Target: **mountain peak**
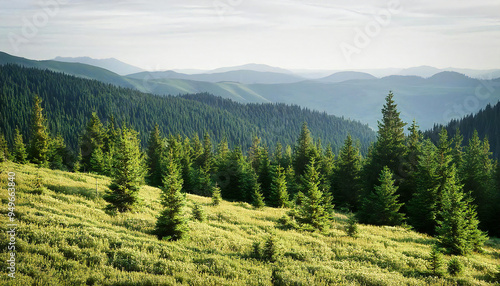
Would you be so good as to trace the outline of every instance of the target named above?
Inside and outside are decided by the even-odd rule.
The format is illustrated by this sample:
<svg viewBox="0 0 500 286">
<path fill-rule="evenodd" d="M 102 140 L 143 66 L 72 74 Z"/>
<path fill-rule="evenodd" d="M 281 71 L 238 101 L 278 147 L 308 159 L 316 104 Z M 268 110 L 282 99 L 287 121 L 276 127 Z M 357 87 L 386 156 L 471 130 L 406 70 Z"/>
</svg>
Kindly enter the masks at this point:
<svg viewBox="0 0 500 286">
<path fill-rule="evenodd" d="M 87 56 L 79 57 L 62 57 L 58 56 L 53 60 L 55 61 L 75 63 L 81 63 L 95 66 L 100 67 L 121 75 L 125 75 L 145 71 L 140 68 L 130 65 L 113 58 L 99 59 L 95 59 Z"/>
</svg>

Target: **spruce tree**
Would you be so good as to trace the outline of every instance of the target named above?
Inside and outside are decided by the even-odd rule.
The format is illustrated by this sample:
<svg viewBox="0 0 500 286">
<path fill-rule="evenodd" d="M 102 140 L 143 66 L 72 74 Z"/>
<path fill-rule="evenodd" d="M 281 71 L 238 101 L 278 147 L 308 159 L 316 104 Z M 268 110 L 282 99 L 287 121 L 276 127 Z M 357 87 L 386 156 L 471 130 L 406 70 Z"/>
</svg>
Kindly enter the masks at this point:
<svg viewBox="0 0 500 286">
<path fill-rule="evenodd" d="M 200 204 L 195 202 L 193 206 L 192 213 L 193 219 L 197 220 L 201 222 L 203 222 L 205 219 L 205 214 L 201 205 Z"/>
<path fill-rule="evenodd" d="M 118 210 L 119 212 L 123 212 L 131 210 L 138 200 L 137 196 L 141 185 L 143 184 L 145 172 L 142 154 L 140 148 L 140 141 L 138 138 L 138 133 L 132 129 L 125 127 L 121 131 L 121 133 L 117 148 L 115 167 L 112 182 L 109 188 L 110 190 L 106 192 L 104 198 L 109 204 L 106 209 L 113 210 Z"/>
<path fill-rule="evenodd" d="M 316 162 L 318 158 L 316 151 L 316 147 L 314 146 L 313 139 L 305 121 L 302 126 L 301 132 L 297 141 L 295 149 L 293 155 L 293 161 L 294 169 L 296 176 L 300 177 L 305 173 L 306 167 L 310 162 L 313 158 Z"/>
<path fill-rule="evenodd" d="M 433 275 L 438 276 L 440 277 L 444 275 L 444 269 L 443 271 L 444 261 L 443 256 L 438 247 L 434 246 L 431 251 L 429 261 L 429 269 L 432 273 Z"/>
<path fill-rule="evenodd" d="M 161 165 L 161 159 L 165 150 L 163 139 L 161 138 L 158 124 L 155 124 L 154 128 L 151 132 L 149 137 L 147 151 L 147 160 L 146 164 L 148 169 L 148 173 L 146 178 L 148 183 L 152 186 L 161 186 L 163 182 L 162 181 L 163 175 Z"/>
<path fill-rule="evenodd" d="M 177 240 L 182 238 L 187 234 L 188 228 L 187 220 L 184 213 L 185 201 L 185 197 L 181 192 L 183 183 L 179 167 L 175 161 L 172 150 L 170 150 L 167 159 L 167 169 L 163 182 L 161 201 L 163 208 L 159 217 L 158 217 L 155 229 L 155 233 L 159 239 L 172 240 Z"/>
<path fill-rule="evenodd" d="M 378 129 L 377 140 L 371 153 L 371 157 L 364 169 L 367 186 L 366 187 L 368 191 L 372 190 L 374 185 L 378 184 L 378 176 L 386 165 L 396 177 L 396 185 L 400 184 L 403 162 L 407 152 L 405 144 L 404 126 L 407 125 L 400 119 L 400 113 L 397 109 L 397 105 L 393 99 L 394 96 L 392 92 L 389 92 L 382 110 L 382 121 L 378 121 Z"/>
<path fill-rule="evenodd" d="M 265 205 L 264 201 L 264 197 L 260 188 L 260 184 L 256 184 L 253 188 L 252 200 L 252 204 L 256 209 L 260 209 L 264 207 Z"/>
<path fill-rule="evenodd" d="M 14 143 L 13 148 L 13 161 L 17 163 L 24 164 L 26 163 L 27 154 L 26 152 L 26 148 L 23 139 L 23 137 L 18 128 L 16 128 L 15 131 Z"/>
<path fill-rule="evenodd" d="M 70 153 L 65 144 L 64 139 L 60 134 L 54 138 L 49 139 L 49 145 L 47 157 L 48 159 L 50 168 L 54 169 L 63 170 L 68 170 L 66 163 L 69 159 Z"/>
<path fill-rule="evenodd" d="M 301 177 L 305 192 L 303 200 L 299 207 L 297 220 L 307 230 L 318 230 L 322 231 L 328 227 L 329 219 L 328 213 L 326 211 L 324 205 L 324 199 L 322 191 L 319 188 L 320 181 L 319 174 L 316 169 L 314 157 L 306 166 L 304 175 Z"/>
<path fill-rule="evenodd" d="M 47 155 L 48 151 L 49 143 L 49 136 L 47 130 L 46 121 L 41 104 L 42 100 L 36 95 L 34 99 L 34 104 L 32 110 L 32 116 L 30 130 L 30 136 L 28 154 L 30 161 L 41 166 L 46 166 L 48 161 Z"/>
<path fill-rule="evenodd" d="M 91 171 L 98 173 L 102 173 L 104 163 L 103 152 L 105 132 L 102 124 L 99 118 L 94 111 L 80 139 L 80 148 L 82 157 L 81 162 L 81 168 L 85 171 Z M 94 164 L 98 163 L 97 165 L 93 165 L 90 161 L 94 153 L 94 160 Z M 95 155 L 95 152 L 100 153 Z M 100 151 L 97 149 L 101 149 Z"/>
<path fill-rule="evenodd" d="M 380 185 L 375 187 L 375 191 L 365 198 L 359 215 L 363 222 L 376 225 L 383 225 L 396 226 L 401 225 L 404 221 L 404 214 L 400 213 L 399 211 L 402 205 L 398 200 L 399 195 L 396 194 L 398 187 L 394 185 L 393 175 L 390 169 L 386 166 L 382 171 L 379 178 Z"/>
<path fill-rule="evenodd" d="M 414 120 L 409 128 L 408 127 L 409 134 L 406 141 L 407 152 L 402 163 L 401 168 L 401 174 L 404 179 L 401 183 L 399 187 L 400 201 L 406 205 L 402 206 L 404 211 L 407 212 L 407 203 L 411 200 L 412 196 L 416 193 L 417 179 L 418 179 L 416 174 L 418 165 L 418 159 L 421 154 L 422 150 L 423 136 L 415 120 Z"/>
<path fill-rule="evenodd" d="M 439 182 L 437 172 L 438 167 L 437 158 L 437 148 L 429 139 L 423 142 L 421 155 L 418 156 L 418 163 L 415 174 L 415 178 L 416 190 L 408 204 L 408 218 L 409 222 L 417 231 L 429 234 L 434 234 L 436 226 L 436 213 L 438 209 L 440 198 L 438 195 L 438 190 Z"/>
<path fill-rule="evenodd" d="M 340 151 L 338 160 L 333 175 L 332 186 L 333 192 L 337 205 L 352 210 L 357 210 L 359 206 L 358 202 L 361 188 L 360 183 L 361 161 L 361 156 L 358 147 L 355 146 L 350 135 L 348 135 Z"/>
<path fill-rule="evenodd" d="M 442 199 L 441 203 L 442 207 L 438 214 L 438 225 L 436 230 L 440 246 L 446 249 L 450 254 L 463 255 L 480 248 L 485 239 L 484 234 L 478 230 L 478 221 L 476 217 L 475 208 L 465 196 L 462 190 L 462 186 L 458 184 L 456 176 L 456 171 L 453 164 L 449 169 L 444 179 Z"/>
<path fill-rule="evenodd" d="M 289 207 L 289 196 L 287 190 L 287 186 L 285 170 L 278 164 L 275 168 L 273 179 L 271 185 L 271 192 L 270 205 L 276 207 Z"/>
<path fill-rule="evenodd" d="M 218 206 L 222 200 L 221 193 L 221 191 L 217 184 L 216 183 L 213 187 L 212 192 L 212 205 L 214 206 Z"/>
</svg>

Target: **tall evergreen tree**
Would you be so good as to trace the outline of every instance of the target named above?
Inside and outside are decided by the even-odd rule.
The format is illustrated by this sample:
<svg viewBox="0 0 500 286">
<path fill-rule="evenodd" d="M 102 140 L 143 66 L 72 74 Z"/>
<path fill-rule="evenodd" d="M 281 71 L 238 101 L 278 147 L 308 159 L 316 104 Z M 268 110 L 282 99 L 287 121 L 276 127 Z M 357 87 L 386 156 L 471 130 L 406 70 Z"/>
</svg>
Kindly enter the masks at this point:
<svg viewBox="0 0 500 286">
<path fill-rule="evenodd" d="M 393 99 L 394 96 L 392 92 L 389 92 L 382 110 L 382 121 L 378 121 L 378 131 L 377 140 L 371 153 L 371 158 L 365 168 L 365 175 L 367 186 L 367 190 L 372 190 L 374 185 L 378 184 L 378 176 L 386 165 L 396 177 L 396 185 L 399 185 L 402 178 L 402 164 L 407 152 L 405 144 L 404 126 L 407 125 L 400 119 L 400 113 L 397 109 L 397 105 Z"/>
<path fill-rule="evenodd" d="M 452 150 L 452 155 L 453 159 L 452 162 L 458 170 L 461 170 L 464 162 L 464 158 L 463 157 L 464 155 L 462 143 L 463 141 L 463 137 L 461 134 L 459 129 L 457 128 L 455 132 L 455 134 L 452 140 L 452 145 L 453 143 Z"/>
<path fill-rule="evenodd" d="M 396 226 L 401 225 L 404 221 L 404 214 L 399 212 L 402 204 L 398 202 L 398 196 L 396 193 L 398 187 L 394 185 L 394 181 L 392 172 L 388 167 L 384 167 L 379 177 L 380 185 L 375 187 L 375 191 L 365 198 L 363 202 L 362 208 L 359 214 L 362 221 L 366 223 L 377 225 L 385 225 Z"/>
<path fill-rule="evenodd" d="M 148 183 L 153 186 L 157 187 L 162 185 L 163 175 L 161 164 L 161 160 L 165 152 L 165 148 L 162 137 L 161 139 L 158 123 L 157 125 L 156 123 L 154 128 L 151 132 L 148 142 L 147 153 L 147 159 L 146 164 L 148 169 L 148 173 L 146 178 Z"/>
<path fill-rule="evenodd" d="M 29 145 L 28 153 L 30 161 L 41 166 L 47 165 L 48 161 L 47 155 L 48 151 L 49 143 L 49 136 L 47 130 L 46 121 L 41 104 L 41 100 L 39 96 L 35 96 L 34 100 L 34 104 L 32 110 L 32 114 Z"/>
<path fill-rule="evenodd" d="M 271 185 L 271 196 L 269 200 L 271 206 L 278 207 L 289 207 L 289 196 L 287 190 L 286 174 L 284 169 L 278 164 L 275 168 L 273 179 Z"/>
<path fill-rule="evenodd" d="M 306 122 L 304 122 L 302 126 L 301 132 L 297 141 L 293 155 L 293 163 L 296 176 L 301 176 L 305 173 L 306 167 L 310 162 L 313 158 L 316 162 L 318 158 L 311 134 L 309 130 Z"/>
<path fill-rule="evenodd" d="M 99 173 L 102 173 L 104 166 L 104 154 L 103 150 L 105 133 L 104 128 L 99 118 L 95 112 L 91 114 L 91 118 L 88 122 L 86 127 L 80 139 L 80 146 L 82 157 L 81 164 L 81 168 L 85 171 L 91 171 Z M 91 162 L 91 157 L 94 157 L 94 165 Z M 95 165 L 97 163 L 99 165 Z"/>
<path fill-rule="evenodd" d="M 463 164 L 459 174 L 465 190 L 470 191 L 475 204 L 479 206 L 477 210 L 478 211 L 479 219 L 487 224 L 490 219 L 490 204 L 494 197 L 494 182 L 493 178 L 494 174 L 494 165 L 489 148 L 487 138 L 483 143 L 479 138 L 477 131 L 474 131 L 472 138 L 469 141 L 469 143 L 465 150 Z"/>
<path fill-rule="evenodd" d="M 442 204 L 442 208 L 439 213 L 439 219 L 437 229 L 438 239 L 441 246 L 445 248 L 452 254 L 463 255 L 480 248 L 486 239 L 484 235 L 478 228 L 478 222 L 474 206 L 470 204 L 470 200 L 467 200 L 462 191 L 462 186 L 457 183 L 455 166 L 449 168 L 443 187 Z"/>
<path fill-rule="evenodd" d="M 106 207 L 111 210 L 116 210 L 120 212 L 123 212 L 131 210 L 138 200 L 137 196 L 141 185 L 143 184 L 145 172 L 142 154 L 140 148 L 140 141 L 138 138 L 138 133 L 128 127 L 123 127 L 118 144 L 117 149 L 115 167 L 112 182 L 108 190 L 103 198 L 110 204 Z"/>
<path fill-rule="evenodd" d="M 417 179 L 416 175 L 418 163 L 418 159 L 421 152 L 423 137 L 415 120 L 414 120 L 409 128 L 408 127 L 409 134 L 406 141 L 407 152 L 402 163 L 401 175 L 404 179 L 401 183 L 398 190 L 400 195 L 400 201 L 406 205 L 402 206 L 404 211 L 407 212 L 406 206 L 416 191 L 417 183 Z"/>
<path fill-rule="evenodd" d="M 70 153 L 65 144 L 64 139 L 60 134 L 54 138 L 49 139 L 49 146 L 47 156 L 49 162 L 50 168 L 55 169 L 64 170 L 68 170 L 67 162 L 69 159 Z"/>
<path fill-rule="evenodd" d="M 261 189 L 263 196 L 268 200 L 271 196 L 271 185 L 273 178 L 271 163 L 269 157 L 268 152 L 266 148 L 262 148 L 261 152 L 260 153 L 260 160 L 259 169 L 257 173 L 258 177 L 258 181 L 261 187 Z"/>
<path fill-rule="evenodd" d="M 177 240 L 182 238 L 186 235 L 188 230 L 187 219 L 185 215 L 185 197 L 181 192 L 183 182 L 179 167 L 175 161 L 173 150 L 169 150 L 169 153 L 167 157 L 167 172 L 164 178 L 162 190 L 161 201 L 163 209 L 156 222 L 155 233 L 159 239 L 173 240 Z"/>
<path fill-rule="evenodd" d="M 305 191 L 303 201 L 299 207 L 297 221 L 302 224 L 305 229 L 310 230 L 318 230 L 322 231 L 328 227 L 329 219 L 328 213 L 325 209 L 324 198 L 322 191 L 319 189 L 320 181 L 319 174 L 316 168 L 316 163 L 313 157 L 307 165 L 303 176 L 301 177 Z"/>
<path fill-rule="evenodd" d="M 437 172 L 438 167 L 437 160 L 437 147 L 428 139 L 422 143 L 422 151 L 418 158 L 418 163 L 415 175 L 416 190 L 408 204 L 408 215 L 409 223 L 418 231 L 434 235 L 436 226 L 436 211 L 437 213 L 440 198 L 437 193 L 439 184 Z"/>
<path fill-rule="evenodd" d="M 26 163 L 27 154 L 26 152 L 26 148 L 23 139 L 23 137 L 18 128 L 16 128 L 15 131 L 14 143 L 13 147 L 13 151 L 12 153 L 14 162 L 22 164 Z"/>
<path fill-rule="evenodd" d="M 358 202 L 361 188 L 360 184 L 361 160 L 361 156 L 358 147 L 355 146 L 350 135 L 348 135 L 340 151 L 336 169 L 335 170 L 333 176 L 332 187 L 335 200 L 337 205 L 353 210 L 357 210 L 359 206 Z"/>
</svg>

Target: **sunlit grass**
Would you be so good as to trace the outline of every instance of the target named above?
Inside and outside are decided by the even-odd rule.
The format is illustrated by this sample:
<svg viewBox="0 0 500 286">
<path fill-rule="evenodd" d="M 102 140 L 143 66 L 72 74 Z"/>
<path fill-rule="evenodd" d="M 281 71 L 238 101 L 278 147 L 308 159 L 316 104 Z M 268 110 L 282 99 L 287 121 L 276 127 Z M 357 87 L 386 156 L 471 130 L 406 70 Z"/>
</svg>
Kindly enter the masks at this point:
<svg viewBox="0 0 500 286">
<path fill-rule="evenodd" d="M 288 210 L 265 207 L 256 211 L 250 204 L 224 201 L 218 206 L 212 206 L 210 198 L 187 195 L 186 215 L 190 217 L 194 201 L 201 205 L 207 218 L 204 222 L 189 220 L 190 232 L 188 238 L 175 242 L 159 241 L 152 233 L 160 207 L 160 189 L 143 186 L 140 193 L 141 202 L 133 212 L 111 216 L 104 211 L 106 202 L 101 198 L 111 180 L 103 176 L 55 171 L 7 162 L 1 165 L 0 184 L 2 222 L 0 235 L 1 261 L 7 260 L 6 210 L 7 196 L 7 171 L 16 172 L 17 193 L 16 217 L 18 226 L 16 245 L 18 254 L 16 279 L 8 278 L 5 263 L 2 269 L 0 285 L 209 285 L 272 285 L 272 281 L 280 285 L 345 285 L 493 285 L 500 257 L 500 240 L 491 238 L 486 244 L 483 253 L 476 253 L 459 258 L 466 268 L 459 276 L 432 277 L 428 268 L 428 259 L 435 240 L 431 237 L 398 227 L 380 227 L 360 225 L 357 239 L 350 237 L 343 231 L 348 217 L 338 212 L 329 230 L 325 234 L 276 229 L 276 223 Z M 251 257 L 253 242 L 266 240 L 269 235 L 274 235 L 277 241 L 280 256 L 274 264 Z M 33 187 L 37 174 L 41 176 L 45 187 L 42 194 L 36 194 Z M 446 264 L 452 257 L 445 256 Z"/>
</svg>

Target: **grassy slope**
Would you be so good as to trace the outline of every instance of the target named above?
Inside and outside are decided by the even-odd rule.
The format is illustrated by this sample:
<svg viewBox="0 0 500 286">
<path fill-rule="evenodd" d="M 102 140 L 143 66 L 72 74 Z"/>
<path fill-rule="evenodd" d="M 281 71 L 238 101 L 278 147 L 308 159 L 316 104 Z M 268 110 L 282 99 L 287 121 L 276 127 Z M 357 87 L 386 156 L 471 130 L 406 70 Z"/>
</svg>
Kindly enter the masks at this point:
<svg viewBox="0 0 500 286">
<path fill-rule="evenodd" d="M 433 278 L 427 275 L 427 261 L 434 239 L 402 228 L 366 226 L 360 225 L 360 236 L 356 239 L 346 236 L 343 227 L 346 217 L 338 213 L 328 234 L 283 231 L 275 228 L 275 222 L 287 211 L 283 209 L 266 208 L 262 211 L 254 210 L 247 204 L 224 202 L 218 207 L 210 206 L 210 198 L 188 195 L 188 210 L 195 201 L 201 203 L 208 217 L 205 223 L 190 221 L 190 237 L 177 242 L 158 241 L 151 233 L 160 208 L 159 199 L 160 189 L 144 186 L 139 195 L 144 199 L 137 212 L 110 216 L 103 211 L 105 203 L 101 197 L 110 181 L 108 177 L 48 170 L 8 162 L 2 164 L 0 178 L 3 221 L 0 234 L 1 261 L 7 261 L 6 228 L 7 171 L 16 172 L 18 235 L 16 245 L 18 249 L 17 278 L 13 280 L 6 276 L 7 271 L 3 262 L 0 277 L 0 285 L 55 285 L 166 285 L 177 284 L 204 285 L 270 285 L 274 267 L 276 276 L 287 284 L 302 285 L 344 284 L 349 285 L 441 285 L 459 281 L 474 285 L 487 285 L 500 262 L 500 242 L 490 240 L 482 253 L 459 258 L 466 266 L 465 272 L 458 277 Z M 253 242 L 264 240 L 271 232 L 277 237 L 282 256 L 275 264 L 264 262 L 249 257 Z M 42 195 L 31 193 L 37 171 L 43 178 L 46 189 Z M 95 192 L 96 177 L 98 184 L 98 196 Z"/>
</svg>

